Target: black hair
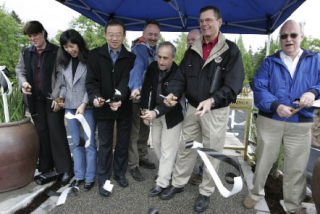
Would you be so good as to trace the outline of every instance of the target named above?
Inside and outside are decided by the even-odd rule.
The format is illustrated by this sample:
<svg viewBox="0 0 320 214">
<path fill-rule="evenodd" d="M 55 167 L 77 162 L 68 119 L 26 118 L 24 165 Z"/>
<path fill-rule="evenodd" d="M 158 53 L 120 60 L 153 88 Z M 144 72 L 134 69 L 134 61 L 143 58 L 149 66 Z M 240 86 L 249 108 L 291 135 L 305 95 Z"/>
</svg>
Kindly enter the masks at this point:
<svg viewBox="0 0 320 214">
<path fill-rule="evenodd" d="M 48 36 L 47 32 L 44 28 L 42 24 L 38 21 L 29 21 L 24 25 L 23 30 L 23 34 L 26 35 L 37 34 L 42 32 L 43 31 L 45 32 L 44 35 L 45 40 L 47 40 L 47 36 Z"/>
<path fill-rule="evenodd" d="M 72 56 L 68 53 L 67 53 L 63 46 L 70 42 L 74 44 L 78 45 L 79 50 L 78 57 L 79 61 L 85 64 L 87 63 L 88 54 L 89 52 L 87 45 L 85 41 L 78 31 L 77 31 L 73 29 L 70 29 L 63 32 L 60 37 L 60 47 L 58 51 L 57 57 L 57 61 L 59 65 L 61 65 L 65 68 L 67 67 L 70 61 L 71 57 Z"/>
<path fill-rule="evenodd" d="M 161 47 L 168 46 L 171 48 L 172 53 L 172 57 L 175 57 L 176 53 L 176 48 L 172 43 L 168 41 L 163 41 L 165 42 L 161 42 L 158 47 L 158 51 Z"/>
<path fill-rule="evenodd" d="M 160 25 L 158 21 L 154 20 L 147 20 L 144 26 L 143 30 L 145 30 L 147 26 L 152 24 L 158 26 L 159 30 L 160 29 Z"/>
<path fill-rule="evenodd" d="M 206 6 L 200 9 L 200 14 L 208 10 L 213 10 L 214 14 L 217 20 L 218 19 L 222 18 L 222 15 L 220 11 L 217 7 L 213 6 Z"/>
<path fill-rule="evenodd" d="M 116 19 L 110 19 L 105 26 L 105 33 L 107 32 L 107 28 L 110 26 L 120 25 L 123 29 L 123 34 L 124 34 L 126 33 L 125 26 L 120 20 Z"/>
</svg>

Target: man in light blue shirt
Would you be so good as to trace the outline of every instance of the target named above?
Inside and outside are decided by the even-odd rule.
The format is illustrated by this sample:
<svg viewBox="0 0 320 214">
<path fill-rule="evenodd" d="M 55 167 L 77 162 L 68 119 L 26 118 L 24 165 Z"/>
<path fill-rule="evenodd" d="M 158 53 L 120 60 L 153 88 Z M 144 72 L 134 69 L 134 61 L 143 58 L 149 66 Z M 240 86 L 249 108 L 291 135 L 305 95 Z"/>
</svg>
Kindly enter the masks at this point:
<svg viewBox="0 0 320 214">
<path fill-rule="evenodd" d="M 129 146 L 129 163 L 130 173 L 135 180 L 139 181 L 143 181 L 144 179 L 139 169 L 139 166 L 150 169 L 155 169 L 155 165 L 148 160 L 148 150 L 147 143 L 149 135 L 149 127 L 144 124 L 140 117 L 140 92 L 145 72 L 148 66 L 151 62 L 156 60 L 156 45 L 159 39 L 160 33 L 160 26 L 158 22 L 153 20 L 147 22 L 144 28 L 143 36 L 139 38 L 134 41 L 132 47 L 132 51 L 136 56 L 134 67 L 130 73 L 129 87 L 131 90 L 131 97 L 133 100 L 133 115 L 132 119 L 131 142 Z"/>
</svg>

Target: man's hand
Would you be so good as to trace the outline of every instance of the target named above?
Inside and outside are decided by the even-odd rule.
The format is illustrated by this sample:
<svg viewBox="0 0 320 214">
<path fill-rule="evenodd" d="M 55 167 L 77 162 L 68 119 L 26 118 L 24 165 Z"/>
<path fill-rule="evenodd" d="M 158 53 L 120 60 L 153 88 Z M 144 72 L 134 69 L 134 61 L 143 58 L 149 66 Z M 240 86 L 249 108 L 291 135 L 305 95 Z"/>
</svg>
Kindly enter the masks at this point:
<svg viewBox="0 0 320 214">
<path fill-rule="evenodd" d="M 60 105 L 59 107 L 58 103 L 54 100 L 53 99 L 51 107 L 53 112 L 56 112 L 60 110 Z"/>
<path fill-rule="evenodd" d="M 311 92 L 307 92 L 303 94 L 302 94 L 300 98 L 299 107 L 310 107 L 312 106 L 314 101 L 315 101 L 315 95 Z"/>
<path fill-rule="evenodd" d="M 30 84 L 27 82 L 23 82 L 22 85 L 22 92 L 27 95 L 31 95 L 32 94 L 31 89 L 32 88 Z"/>
<path fill-rule="evenodd" d="M 196 113 L 194 114 L 202 116 L 206 113 L 210 111 L 213 103 L 214 103 L 214 99 L 213 98 L 209 98 L 205 100 L 201 102 L 200 102 L 196 110 Z"/>
<path fill-rule="evenodd" d="M 141 98 L 140 91 L 139 89 L 134 89 L 131 94 L 131 98 L 135 100 L 139 100 Z"/>
<path fill-rule="evenodd" d="M 152 121 L 155 117 L 156 119 L 156 112 L 152 110 L 145 110 L 147 111 L 143 111 L 145 112 L 140 116 L 142 119 Z"/>
<path fill-rule="evenodd" d="M 84 112 L 86 107 L 86 103 L 82 103 L 77 109 L 75 114 L 80 114 L 84 115 Z"/>
<path fill-rule="evenodd" d="M 99 107 L 103 106 L 105 101 L 106 100 L 101 97 L 98 97 L 93 100 L 93 105 L 98 108 Z"/>
<path fill-rule="evenodd" d="M 292 107 L 281 104 L 280 104 L 276 110 L 277 114 L 282 118 L 288 118 L 292 116 L 292 113 L 294 110 Z"/>
<path fill-rule="evenodd" d="M 178 102 L 177 99 L 177 97 L 172 94 L 171 92 L 170 94 L 165 97 L 163 101 L 166 106 L 171 107 L 175 106 Z"/>
<path fill-rule="evenodd" d="M 120 101 L 116 102 L 113 102 L 109 103 L 110 109 L 113 111 L 117 111 L 120 106 L 121 106 L 122 102 Z"/>
</svg>

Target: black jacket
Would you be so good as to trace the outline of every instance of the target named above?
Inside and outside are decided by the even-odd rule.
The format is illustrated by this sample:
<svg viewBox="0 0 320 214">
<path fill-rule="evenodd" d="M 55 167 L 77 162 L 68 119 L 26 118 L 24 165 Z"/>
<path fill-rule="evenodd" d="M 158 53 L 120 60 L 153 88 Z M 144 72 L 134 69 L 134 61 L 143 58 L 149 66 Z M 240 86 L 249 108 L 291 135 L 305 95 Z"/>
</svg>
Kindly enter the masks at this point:
<svg viewBox="0 0 320 214">
<path fill-rule="evenodd" d="M 53 79 L 57 75 L 55 67 L 56 58 L 58 47 L 48 42 L 47 43 L 46 48 L 42 52 L 40 56 L 40 70 L 41 90 L 41 94 L 38 90 L 38 96 L 55 98 L 51 96 L 53 83 Z M 31 46 L 22 50 L 22 54 L 24 66 L 24 71 L 26 79 L 32 87 L 33 92 L 31 96 L 27 96 L 27 105 L 31 114 L 35 114 L 34 104 L 36 97 L 35 91 L 38 87 L 35 85 L 37 76 L 37 52 L 35 46 Z"/>
<path fill-rule="evenodd" d="M 202 52 L 202 36 L 187 50 L 183 59 L 180 65 L 181 72 L 178 72 L 174 79 L 169 84 L 169 91 L 179 97 L 185 92 L 187 100 L 192 106 L 197 107 L 199 103 L 213 96 L 215 103 L 213 109 L 229 106 L 230 102 L 235 102 L 237 96 L 241 91 L 244 78 L 244 71 L 241 54 L 239 48 L 233 42 L 226 40 L 221 32 L 219 34 L 218 42 L 213 49 L 205 62 L 203 61 Z"/>
<path fill-rule="evenodd" d="M 157 90 L 159 79 L 159 74 L 158 63 L 155 61 L 150 64 L 146 72 L 142 87 L 141 94 L 141 106 L 143 109 L 147 109 L 149 104 L 149 95 L 151 91 L 150 111 L 151 110 L 156 108 L 159 112 L 157 118 L 165 114 L 166 122 L 168 129 L 173 127 L 179 123 L 183 120 L 182 108 L 179 103 L 175 106 L 171 108 L 166 106 L 162 103 L 156 106 L 156 100 Z M 170 69 L 162 80 L 161 85 L 161 94 L 165 96 L 169 94 L 167 89 L 168 83 L 175 75 L 178 70 L 178 66 L 174 62 Z"/>
<path fill-rule="evenodd" d="M 129 99 L 130 91 L 128 87 L 128 83 L 131 70 L 134 64 L 135 59 L 135 55 L 127 51 L 123 45 L 119 55 L 114 65 L 109 54 L 107 43 L 104 46 L 94 49 L 90 52 L 88 61 L 87 70 L 86 87 L 90 104 L 97 97 L 101 97 L 107 100 L 112 98 L 114 94 L 115 88 L 121 92 L 121 99 L 122 103 L 120 107 L 117 111 L 112 111 L 107 103 L 103 106 L 98 108 L 94 108 L 94 115 L 97 120 L 114 119 L 122 118 L 131 117 L 132 113 L 132 103 Z"/>
</svg>

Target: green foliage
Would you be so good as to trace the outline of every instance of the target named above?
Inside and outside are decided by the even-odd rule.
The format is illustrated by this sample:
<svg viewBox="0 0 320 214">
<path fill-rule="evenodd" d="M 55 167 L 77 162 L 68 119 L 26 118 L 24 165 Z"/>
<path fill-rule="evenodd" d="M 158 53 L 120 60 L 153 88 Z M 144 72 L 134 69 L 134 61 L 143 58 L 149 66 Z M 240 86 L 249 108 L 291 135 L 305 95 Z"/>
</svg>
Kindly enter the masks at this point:
<svg viewBox="0 0 320 214">
<path fill-rule="evenodd" d="M 183 58 L 185 52 L 187 48 L 187 34 L 183 33 L 181 33 L 178 38 L 174 42 L 177 50 L 176 53 L 175 62 L 179 65 L 181 61 Z"/>
<path fill-rule="evenodd" d="M 16 13 L 14 11 L 10 13 L 6 12 L 3 6 L 0 6 L 0 61 L 0 65 L 4 65 L 11 71 L 8 76 L 11 81 L 15 82 L 15 74 L 14 72 L 16 63 L 17 63 L 20 51 L 22 47 L 28 45 L 28 37 L 24 36 L 22 32 L 23 24 Z"/>
<path fill-rule="evenodd" d="M 304 37 L 304 38 L 301 44 L 301 47 L 307 49 L 315 51 L 320 52 L 320 39 L 309 37 Z"/>
<path fill-rule="evenodd" d="M 254 73 L 254 68 L 252 59 L 252 55 L 251 51 L 247 51 L 244 46 L 243 39 L 242 41 L 242 37 L 240 34 L 239 40 L 238 38 L 237 44 L 240 50 L 242 57 L 243 64 L 244 68 L 245 74 L 244 86 L 248 84 L 251 80 L 252 81 Z"/>
<path fill-rule="evenodd" d="M 25 118 L 24 114 L 24 110 L 22 94 L 16 84 L 13 87 L 12 95 L 11 93 L 8 97 L 7 95 L 7 97 L 9 109 L 10 122 L 19 121 Z M 4 112 L 4 108 L 2 96 L 1 91 L 0 96 L 1 97 L 0 104 L 0 123 L 4 123 L 5 121 Z"/>
<path fill-rule="evenodd" d="M 91 49 L 104 45 L 106 42 L 104 35 L 104 27 L 98 24 L 82 15 L 79 16 L 79 17 L 72 20 L 70 24 L 70 28 L 72 28 L 78 31 L 83 37 L 87 43 L 88 44 L 88 48 Z M 58 38 L 60 38 L 61 33 L 59 36 Z M 56 40 L 59 41 L 59 39 Z"/>
</svg>

